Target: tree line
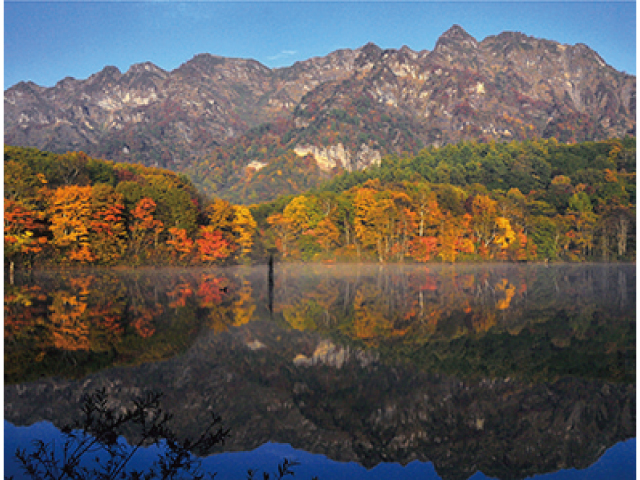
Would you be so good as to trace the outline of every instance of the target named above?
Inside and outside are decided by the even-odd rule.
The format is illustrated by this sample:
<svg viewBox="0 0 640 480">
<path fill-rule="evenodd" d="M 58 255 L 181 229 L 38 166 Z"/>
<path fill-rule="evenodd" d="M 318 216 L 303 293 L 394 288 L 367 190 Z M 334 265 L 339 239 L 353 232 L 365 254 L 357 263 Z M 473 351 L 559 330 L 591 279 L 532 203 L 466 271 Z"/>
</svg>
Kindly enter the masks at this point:
<svg viewBox="0 0 640 480">
<path fill-rule="evenodd" d="M 251 251 L 256 225 L 247 207 L 208 202 L 200 195 L 186 176 L 161 169 L 94 159 L 79 151 L 58 155 L 27 148 L 5 147 L 5 261 L 29 265 L 69 265 L 73 264 L 110 265 L 123 264 L 206 265 L 225 260 L 240 260 Z M 226 231 L 215 223 L 221 217 L 230 222 Z M 222 205 L 225 212 L 218 211 Z"/>
<path fill-rule="evenodd" d="M 202 196 L 186 176 L 162 169 L 98 160 L 76 151 L 61 155 L 20 147 L 5 147 L 5 265 L 201 265 L 262 262 L 271 254 L 285 261 L 417 261 L 635 261 L 635 138 L 565 145 L 553 139 L 503 143 L 464 142 L 439 148 L 426 148 L 414 156 L 386 157 L 380 166 L 359 172 L 345 173 L 304 194 L 246 206 Z"/>
</svg>

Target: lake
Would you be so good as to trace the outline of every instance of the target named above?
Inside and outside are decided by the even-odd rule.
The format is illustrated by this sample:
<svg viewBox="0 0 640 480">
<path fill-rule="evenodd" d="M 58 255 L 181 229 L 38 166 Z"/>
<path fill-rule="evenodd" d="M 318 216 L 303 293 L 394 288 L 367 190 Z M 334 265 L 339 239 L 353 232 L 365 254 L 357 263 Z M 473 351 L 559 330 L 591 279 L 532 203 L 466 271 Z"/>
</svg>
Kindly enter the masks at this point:
<svg viewBox="0 0 640 480">
<path fill-rule="evenodd" d="M 247 468 L 274 473 L 281 458 L 297 459 L 296 478 L 346 478 L 518 479 L 545 475 L 544 479 L 635 478 L 636 265 L 277 265 L 269 282 L 267 266 L 199 269 L 83 270 L 17 273 L 14 284 L 5 284 L 5 473 L 21 478 L 13 458 L 16 447 L 29 447 L 33 438 L 60 443 L 60 428 L 78 419 L 82 396 L 104 388 L 114 405 L 125 405 L 148 390 L 162 392 L 162 407 L 174 415 L 171 425 L 179 437 L 196 437 L 212 411 L 220 415 L 232 436 L 201 462 L 205 471 L 218 472 L 216 479 L 246 478 Z M 143 466 L 155 453 L 153 446 L 138 453 L 133 464 Z"/>
</svg>

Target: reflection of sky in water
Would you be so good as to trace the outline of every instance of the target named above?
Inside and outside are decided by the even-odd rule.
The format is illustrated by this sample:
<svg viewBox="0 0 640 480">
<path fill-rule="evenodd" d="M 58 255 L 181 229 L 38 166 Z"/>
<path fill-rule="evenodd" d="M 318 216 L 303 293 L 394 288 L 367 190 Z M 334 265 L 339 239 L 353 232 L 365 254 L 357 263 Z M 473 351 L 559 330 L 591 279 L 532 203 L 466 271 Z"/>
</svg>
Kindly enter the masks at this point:
<svg viewBox="0 0 640 480">
<path fill-rule="evenodd" d="M 254 451 L 214 455 L 203 460 L 207 471 L 218 472 L 217 479 L 242 479 L 249 468 L 274 473 L 282 457 L 297 459 L 296 479 L 439 479 L 432 463 L 382 464 L 369 470 L 356 463 L 338 463 L 328 457 L 374 465 L 378 458 L 432 460 L 444 476 L 449 468 L 465 476 L 474 464 L 494 475 L 503 474 L 499 453 L 512 454 L 522 468 L 537 460 L 540 467 L 525 472 L 551 471 L 559 466 L 595 464 L 584 470 L 568 470 L 529 478 L 576 479 L 635 478 L 635 439 L 615 446 L 596 462 L 603 449 L 635 434 L 635 271 L 633 266 L 496 266 L 489 267 L 353 267 L 338 268 L 277 266 L 274 294 L 267 290 L 265 268 L 175 272 L 163 270 L 134 275 L 44 276 L 54 288 L 44 289 L 45 282 L 13 286 L 13 303 L 5 304 L 5 324 L 15 328 L 14 342 L 5 343 L 5 374 L 13 372 L 5 388 L 5 419 L 20 425 L 53 418 L 57 425 L 74 420 L 69 400 L 95 388 L 77 380 L 55 380 L 55 394 L 46 386 L 61 365 L 77 375 L 76 361 L 97 384 L 121 385 L 124 392 L 141 386 L 162 391 L 173 412 L 181 412 L 181 433 L 201 426 L 189 410 L 189 394 L 204 404 L 216 405 L 237 435 L 226 444 L 229 449 Z M 337 434 L 374 434 L 387 428 L 396 441 L 414 433 L 433 432 L 427 443 L 419 443 L 392 455 L 376 457 L 375 448 L 351 456 Z M 14 451 L 36 439 L 60 441 L 56 428 L 43 421 L 26 428 L 5 424 L 5 456 L 7 475 L 15 474 Z M 75 319 L 87 326 L 85 343 L 57 345 L 45 343 L 63 333 L 76 340 L 75 330 L 60 329 L 34 340 L 19 333 L 41 317 L 58 326 L 51 316 L 54 309 L 62 319 Z M 246 418 L 256 414 L 273 431 L 263 436 Z M 137 452 L 138 469 L 153 462 L 155 450 Z M 74 361 L 41 363 L 38 348 L 55 360 L 58 352 Z M 458 406 L 455 423 L 440 427 L 452 404 Z M 387 418 L 375 409 L 381 404 L 398 407 Z M 306 418 L 322 432 L 300 428 L 300 418 Z M 300 416 L 282 421 L 283 404 Z M 330 456 L 309 453 L 269 441 L 292 444 Z M 110 370 L 111 362 L 129 364 L 126 376 L 120 369 Z M 563 458 L 562 451 L 572 452 L 576 441 L 575 460 Z M 597 422 L 599 408 L 608 413 L 606 422 Z M 216 388 L 231 389 L 228 396 L 216 397 Z M 107 312 L 115 319 L 113 324 L 101 323 Z M 474 380 L 478 376 L 498 379 L 490 383 Z M 98 360 L 87 362 L 89 346 Z M 114 344 L 121 357 L 110 358 Z M 442 380 L 440 373 L 462 381 Z M 382 423 L 372 430 L 371 418 Z M 491 478 L 477 472 L 473 479 Z M 144 363 L 161 357 L 166 362 Z M 27 315 L 26 298 L 33 311 Z M 89 339 L 108 339 L 92 344 Z M 418 401 L 427 394 L 430 402 Z"/>
<path fill-rule="evenodd" d="M 392 479 L 403 480 L 415 479 L 436 480 L 440 478 L 435 471 L 432 464 L 415 461 L 404 466 L 394 463 L 381 464 L 372 469 L 368 470 L 354 462 L 344 463 L 333 461 L 322 455 L 312 454 L 294 449 L 288 445 L 268 443 L 250 452 L 225 453 L 208 457 L 203 460 L 203 470 L 207 472 L 217 472 L 216 480 L 237 480 L 245 478 L 248 469 L 259 470 L 256 478 L 261 478 L 262 471 L 275 472 L 278 464 L 284 457 L 301 463 L 295 469 L 295 478 L 307 479 L 316 476 L 321 480 L 351 480 L 355 479 L 372 480 Z M 598 480 L 610 479 L 623 480 L 636 478 L 636 439 L 630 439 L 611 448 L 595 463 L 585 470 L 563 470 L 553 473 L 528 477 L 543 480 Z M 4 475 L 14 475 L 15 480 L 24 478 L 17 469 L 13 454 L 18 446 L 24 447 L 37 438 L 48 442 L 55 441 L 56 445 L 62 445 L 61 436 L 57 429 L 47 422 L 40 422 L 28 427 L 16 427 L 4 421 L 5 449 Z M 139 451 L 130 463 L 133 468 L 142 469 L 145 464 L 151 463 L 157 450 L 155 446 Z M 490 478 L 479 472 L 469 478 L 479 480 Z"/>
</svg>

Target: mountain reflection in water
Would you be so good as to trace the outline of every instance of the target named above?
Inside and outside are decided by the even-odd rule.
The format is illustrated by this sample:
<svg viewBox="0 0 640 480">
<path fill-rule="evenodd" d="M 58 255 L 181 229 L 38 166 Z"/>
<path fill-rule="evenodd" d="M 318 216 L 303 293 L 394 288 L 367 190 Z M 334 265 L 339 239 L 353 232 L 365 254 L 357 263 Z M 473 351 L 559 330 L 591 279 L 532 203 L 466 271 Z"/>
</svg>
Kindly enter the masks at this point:
<svg viewBox="0 0 640 480">
<path fill-rule="evenodd" d="M 525 477 L 561 469 L 586 469 L 614 444 L 635 436 L 635 267 L 603 265 L 557 266 L 379 266 L 375 265 L 305 266 L 275 265 L 274 297 L 270 300 L 266 267 L 176 270 L 39 272 L 5 287 L 5 419 L 18 427 L 45 420 L 59 426 L 73 422 L 81 396 L 103 386 L 116 401 L 125 402 L 148 389 L 163 391 L 163 408 L 174 413 L 177 433 L 193 437 L 210 409 L 220 414 L 234 435 L 223 447 L 228 451 L 250 451 L 270 442 L 290 444 L 294 448 L 371 468 L 386 462 L 432 462 L 437 474 L 444 479 L 467 479 L 476 472 L 501 479 Z"/>
</svg>

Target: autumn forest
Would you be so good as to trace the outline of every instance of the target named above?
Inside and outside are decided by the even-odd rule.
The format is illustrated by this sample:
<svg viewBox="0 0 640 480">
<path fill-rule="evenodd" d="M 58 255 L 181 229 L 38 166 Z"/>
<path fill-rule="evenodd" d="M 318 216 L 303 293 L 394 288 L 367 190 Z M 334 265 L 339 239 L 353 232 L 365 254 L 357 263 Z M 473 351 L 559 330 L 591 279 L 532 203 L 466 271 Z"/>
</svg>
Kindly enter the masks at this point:
<svg viewBox="0 0 640 480">
<path fill-rule="evenodd" d="M 596 142 L 561 144 L 554 139 L 504 143 L 465 142 L 440 148 L 427 147 L 414 156 L 388 156 L 378 166 L 354 173 L 344 172 L 307 191 L 252 205 L 233 204 L 222 198 L 205 198 L 186 176 L 163 169 L 96 159 L 79 152 L 55 154 L 30 148 L 5 146 L 5 265 L 17 268 L 86 265 L 199 265 L 260 263 L 273 254 L 279 261 L 467 262 L 486 261 L 635 261 L 635 137 Z"/>
</svg>

